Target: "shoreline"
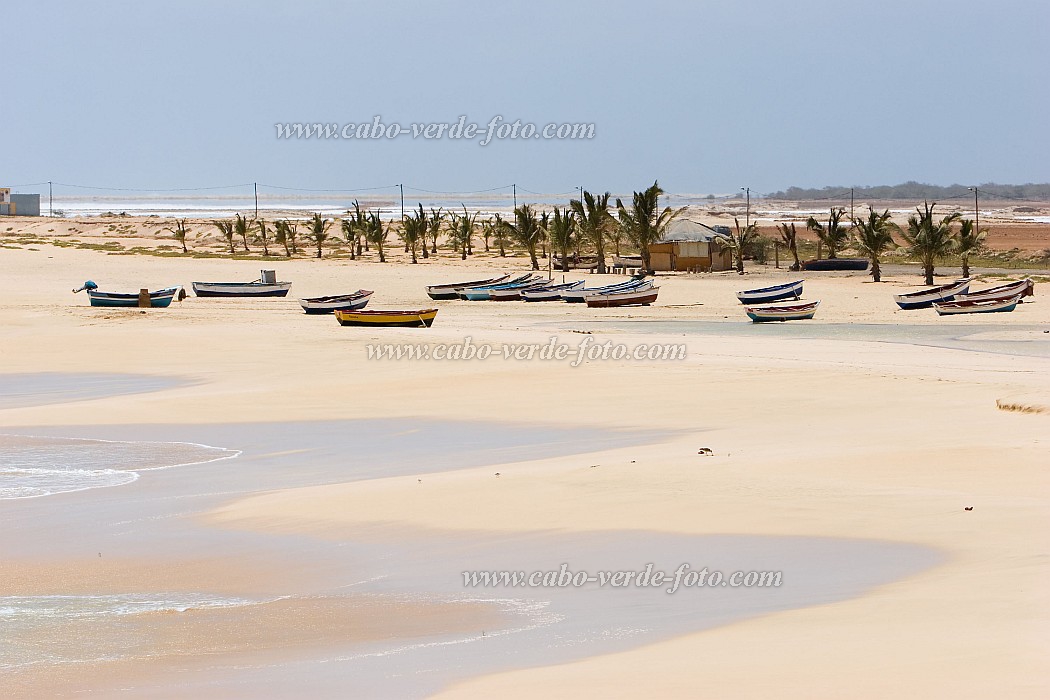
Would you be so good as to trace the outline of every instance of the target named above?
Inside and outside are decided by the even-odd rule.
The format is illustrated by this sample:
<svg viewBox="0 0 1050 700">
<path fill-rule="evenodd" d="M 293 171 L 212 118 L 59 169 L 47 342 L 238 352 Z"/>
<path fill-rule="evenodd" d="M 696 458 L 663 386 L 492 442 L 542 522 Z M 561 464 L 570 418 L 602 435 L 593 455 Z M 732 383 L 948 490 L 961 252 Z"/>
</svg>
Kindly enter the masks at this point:
<svg viewBox="0 0 1050 700">
<path fill-rule="evenodd" d="M 694 560 L 689 538 L 728 535 L 759 538 L 822 537 L 913 543 L 946 555 L 941 564 L 846 600 L 776 612 L 599 656 L 458 680 L 443 689 L 446 697 L 528 697 L 558 689 L 613 694 L 635 682 L 675 696 L 695 687 L 722 687 L 741 698 L 766 694 L 772 682 L 802 698 L 814 687 L 789 683 L 790 674 L 818 672 L 824 695 L 854 694 L 861 678 L 868 696 L 976 695 L 1007 689 L 1015 697 L 1039 697 L 1048 685 L 1033 627 L 1050 618 L 1040 525 L 1050 513 L 1042 442 L 1047 416 L 999 410 L 995 402 L 1021 396 L 1034 405 L 1050 394 L 1046 357 L 967 352 L 909 344 L 784 337 L 790 330 L 757 330 L 758 337 L 704 336 L 691 337 L 685 362 L 486 363 L 367 362 L 369 342 L 547 342 L 551 323 L 615 325 L 642 318 L 670 324 L 740 315 L 736 277 L 667 277 L 657 306 L 608 312 L 446 302 L 433 329 L 355 332 L 301 313 L 290 300 L 279 304 L 197 302 L 143 315 L 92 309 L 68 294 L 71 276 L 129 280 L 249 272 L 255 263 L 117 256 L 57 248 L 53 257 L 16 250 L 0 311 L 10 337 L 4 372 L 111 372 L 185 376 L 194 382 L 160 391 L 0 410 L 1 431 L 139 439 L 200 437 L 203 444 L 255 447 L 234 461 L 158 471 L 125 487 L 21 501 L 26 527 L 9 529 L 4 559 L 21 567 L 25 594 L 92 573 L 84 590 L 139 584 L 149 568 L 215 580 L 229 552 L 238 552 L 229 590 L 320 592 L 351 579 L 349 567 L 382 560 L 384 550 L 408 532 L 423 537 L 411 560 L 448 547 L 450 567 L 467 558 L 457 543 L 484 537 L 511 557 L 539 530 L 583 541 L 584 533 L 642 532 L 626 566 L 637 569 L 656 542 L 668 543 L 667 559 Z M 419 304 L 424 283 L 468 277 L 486 266 L 346 266 L 294 260 L 281 267 L 301 295 L 349 285 L 377 289 L 376 306 Z M 807 276 L 807 290 L 828 299 L 826 321 L 839 326 L 893 314 L 890 285 L 874 285 L 863 278 Z M 1001 335 L 1050 324 L 1050 312 L 1037 292 L 1034 302 L 994 320 Z M 682 332 L 636 333 L 590 329 L 596 342 L 681 342 Z M 442 460 L 444 440 L 473 445 L 473 467 Z M 305 679 L 338 683 L 336 667 L 295 666 Z M 341 421 L 362 421 L 375 448 L 357 446 Z M 217 527 L 194 513 L 217 510 L 250 526 Z M 518 443 L 493 433 L 492 421 L 525 425 Z M 112 525 L 96 532 L 77 525 L 77 518 L 99 518 Z M 416 449 L 400 468 L 391 455 L 415 439 Z M 345 483 L 351 465 L 372 469 L 367 479 Z M 908 316 L 919 327 L 938 328 L 935 316 Z M 486 426 L 464 432 L 448 427 L 449 419 Z M 546 455 L 528 446 L 540 434 L 552 447 Z M 556 567 L 549 545 L 535 566 Z M 275 569 L 272 550 L 298 563 Z M 241 469 L 262 477 L 237 487 Z M 786 275 L 748 275 L 747 284 Z M 202 497 L 184 497 L 189 483 Z M 134 565 L 134 552 L 151 555 Z"/>
</svg>

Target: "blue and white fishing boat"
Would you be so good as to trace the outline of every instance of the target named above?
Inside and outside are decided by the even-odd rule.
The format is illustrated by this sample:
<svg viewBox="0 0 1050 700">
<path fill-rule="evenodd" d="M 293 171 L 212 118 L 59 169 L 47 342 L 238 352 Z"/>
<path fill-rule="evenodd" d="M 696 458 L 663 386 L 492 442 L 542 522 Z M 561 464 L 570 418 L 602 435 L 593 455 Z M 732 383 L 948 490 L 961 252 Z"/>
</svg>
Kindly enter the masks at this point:
<svg viewBox="0 0 1050 700">
<path fill-rule="evenodd" d="M 139 307 L 140 294 L 136 293 L 116 293 L 99 291 L 96 283 L 88 280 L 79 288 L 72 291 L 76 293 L 86 291 L 92 307 Z M 182 288 L 180 285 L 149 292 L 149 308 L 165 308 L 169 306 L 174 298 Z"/>
<path fill-rule="evenodd" d="M 574 282 L 557 284 L 542 288 L 522 290 L 520 294 L 521 298 L 527 302 L 550 301 L 561 301 L 561 293 L 579 289 L 584 286 L 585 282 L 581 280 Z"/>
<path fill-rule="evenodd" d="M 494 290 L 519 289 L 528 287 L 542 281 L 542 277 L 527 274 L 505 283 L 465 288 L 458 292 L 459 297 L 464 300 L 473 301 L 491 300 L 490 292 Z"/>
<path fill-rule="evenodd" d="M 971 279 L 962 279 L 951 283 L 927 289 L 893 296 L 895 301 L 901 309 L 909 310 L 923 308 L 928 308 L 935 302 L 951 301 L 956 296 L 965 295 L 969 288 Z"/>
<path fill-rule="evenodd" d="M 653 282 L 640 278 L 633 278 L 627 281 L 600 287 L 587 288 L 581 287 L 565 291 L 561 293 L 561 299 L 569 303 L 586 303 L 588 297 L 597 294 L 613 292 L 629 291 L 645 286 L 651 287 Z"/>
<path fill-rule="evenodd" d="M 803 288 L 803 280 L 798 280 L 793 282 L 762 288 L 737 292 L 736 295 L 739 301 L 744 304 L 758 304 L 790 299 L 801 299 Z"/>
</svg>

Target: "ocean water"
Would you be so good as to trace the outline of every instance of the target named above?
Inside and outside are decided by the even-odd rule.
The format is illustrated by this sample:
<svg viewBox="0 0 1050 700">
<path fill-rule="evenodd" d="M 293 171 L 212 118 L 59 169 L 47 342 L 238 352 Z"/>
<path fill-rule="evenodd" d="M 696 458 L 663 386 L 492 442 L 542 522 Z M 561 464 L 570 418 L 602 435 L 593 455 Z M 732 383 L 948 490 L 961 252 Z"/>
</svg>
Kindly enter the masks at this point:
<svg viewBox="0 0 1050 700">
<path fill-rule="evenodd" d="M 38 497 L 97 488 L 120 486 L 138 480 L 141 472 L 229 459 L 238 456 L 239 451 L 181 442 L 137 442 L 0 434 L 0 500 Z"/>
<path fill-rule="evenodd" d="M 247 192 L 211 195 L 118 194 L 82 195 L 56 195 L 53 204 L 54 212 L 68 218 L 89 217 L 123 213 L 132 216 L 155 216 L 161 218 L 204 218 L 232 216 L 236 213 L 255 213 L 256 201 L 249 185 Z M 380 209 L 384 217 L 399 218 L 401 214 L 401 194 L 396 186 L 356 192 L 309 193 L 293 194 L 279 190 L 266 191 L 260 184 L 258 211 L 272 219 L 274 215 L 307 218 L 316 211 L 328 216 L 343 216 L 356 199 L 363 208 Z M 561 193 L 534 193 L 519 189 L 516 200 L 510 186 L 489 192 L 436 192 L 414 191 L 406 186 L 404 196 L 404 210 L 409 211 L 421 204 L 426 208 L 461 211 L 465 207 L 472 212 L 479 211 L 484 215 L 511 212 L 516 204 L 528 203 L 545 207 L 566 206 L 571 198 L 579 198 L 578 190 Z M 711 204 L 706 195 L 672 194 L 661 201 L 668 206 L 677 207 L 693 204 Z M 49 208 L 46 192 L 41 198 L 41 212 L 46 215 Z"/>
<path fill-rule="evenodd" d="M 154 471 L 123 487 L 8 501 L 0 510 L 0 560 L 49 557 L 112 556 L 179 561 L 206 558 L 263 560 L 279 570 L 300 572 L 296 582 L 271 593 L 304 606 L 317 597 L 363 596 L 436 603 L 479 602 L 500 613 L 503 621 L 481 629 L 417 638 L 282 649 L 279 654 L 210 653 L 205 661 L 187 661 L 185 671 L 134 684 L 129 679 L 119 696 L 184 697 L 424 697 L 460 679 L 509 669 L 555 664 L 631 648 L 773 612 L 848 599 L 937 564 L 943 556 L 934 550 L 902 543 L 824 538 L 678 534 L 642 531 L 481 533 L 412 531 L 396 523 L 371 525 L 355 536 L 336 540 L 299 533 L 265 534 L 208 525 L 195 516 L 243 496 L 276 489 L 381 478 L 404 478 L 424 489 L 430 472 L 515 462 L 559 455 L 586 470 L 602 449 L 637 446 L 643 460 L 646 446 L 680 433 L 415 419 L 208 425 L 75 426 L 37 430 L 50 435 L 0 443 L 0 454 L 54 464 L 82 448 L 80 466 L 88 471 L 134 471 L 173 461 L 170 451 L 215 443 L 245 450 L 238 459 Z M 14 596 L 0 598 L 0 627 L 15 630 L 0 646 L 0 666 L 16 668 L 43 663 L 66 668 L 92 660 L 162 657 L 181 651 L 156 634 L 155 613 L 203 608 L 233 616 L 265 614 L 259 594 L 212 595 L 203 580 L 199 591 L 177 590 L 145 595 L 132 591 L 101 591 L 102 595 Z M 557 571 L 564 564 L 573 572 L 641 571 L 649 564 L 668 573 L 683 564 L 720 571 L 783 571 L 783 586 L 772 588 L 683 588 L 672 595 L 662 587 L 524 587 L 464 585 L 463 571 Z M 588 471 L 600 486 L 602 469 Z M 120 440 L 129 434 L 142 438 L 136 443 Z"/>
<path fill-rule="evenodd" d="M 69 664 L 132 657 L 145 651 L 136 635 L 126 634 L 130 622 L 147 620 L 150 614 L 179 613 L 194 610 L 240 607 L 257 604 L 250 599 L 194 593 L 167 592 L 89 595 L 0 596 L 0 672 L 43 664 Z M 82 644 L 82 638 L 105 638 L 105 647 Z"/>
</svg>

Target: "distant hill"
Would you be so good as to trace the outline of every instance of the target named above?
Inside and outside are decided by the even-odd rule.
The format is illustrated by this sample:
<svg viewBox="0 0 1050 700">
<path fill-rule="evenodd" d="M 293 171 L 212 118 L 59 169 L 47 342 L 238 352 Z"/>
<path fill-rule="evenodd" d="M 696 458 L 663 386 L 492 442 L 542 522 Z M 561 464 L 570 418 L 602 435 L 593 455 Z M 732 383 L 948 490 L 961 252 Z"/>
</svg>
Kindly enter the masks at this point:
<svg viewBox="0 0 1050 700">
<path fill-rule="evenodd" d="M 940 186 L 910 181 L 902 184 L 865 187 L 854 187 L 854 197 L 860 199 L 906 199 L 915 200 L 924 199 L 939 200 L 972 197 L 973 193 L 964 185 Z M 993 183 L 986 183 L 978 186 L 980 196 L 984 198 L 1050 202 L 1050 183 L 1014 185 L 1004 185 Z M 848 198 L 850 194 L 850 186 L 823 187 L 822 189 L 790 187 L 785 190 L 767 195 L 767 198 L 793 200 L 823 200 Z"/>
</svg>

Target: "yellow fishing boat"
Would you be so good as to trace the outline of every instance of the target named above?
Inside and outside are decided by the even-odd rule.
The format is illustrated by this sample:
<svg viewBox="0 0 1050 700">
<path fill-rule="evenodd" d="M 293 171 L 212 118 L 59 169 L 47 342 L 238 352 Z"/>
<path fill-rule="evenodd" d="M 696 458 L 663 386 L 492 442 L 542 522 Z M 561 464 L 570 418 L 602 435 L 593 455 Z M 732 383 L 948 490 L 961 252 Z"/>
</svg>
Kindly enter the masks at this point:
<svg viewBox="0 0 1050 700">
<path fill-rule="evenodd" d="M 394 327 L 431 327 L 439 309 L 425 309 L 423 310 L 397 311 L 367 310 L 335 310 L 335 316 L 340 325 L 347 326 Z"/>
</svg>

